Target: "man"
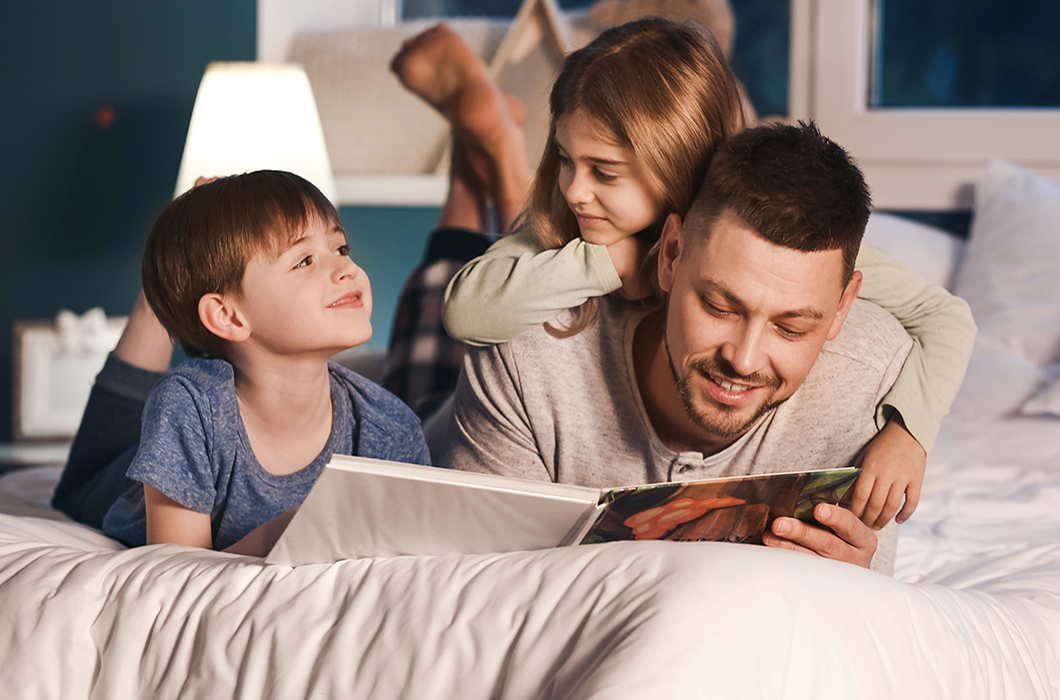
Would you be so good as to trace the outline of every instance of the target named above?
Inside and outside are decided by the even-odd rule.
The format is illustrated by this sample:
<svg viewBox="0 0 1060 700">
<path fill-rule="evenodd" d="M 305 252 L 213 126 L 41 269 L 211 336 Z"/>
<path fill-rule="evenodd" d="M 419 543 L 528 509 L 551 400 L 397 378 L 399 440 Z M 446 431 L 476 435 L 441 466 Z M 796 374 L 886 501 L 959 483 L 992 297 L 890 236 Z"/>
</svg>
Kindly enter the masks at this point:
<svg viewBox="0 0 1060 700">
<path fill-rule="evenodd" d="M 862 278 L 853 266 L 871 204 L 862 175 L 844 151 L 810 125 L 758 127 L 729 138 L 715 155 L 698 198 L 684 220 L 671 214 L 662 233 L 657 272 L 668 303 L 655 310 L 608 297 L 597 322 L 575 337 L 558 339 L 539 329 L 504 345 L 470 351 L 455 399 L 455 412 L 440 463 L 463 469 L 602 487 L 850 465 L 876 432 L 875 409 L 899 373 L 912 342 L 897 321 L 877 307 L 855 299 Z M 814 516 L 829 529 L 812 527 L 791 519 L 778 519 L 764 539 L 768 545 L 804 550 L 868 566 L 878 543 L 875 534 L 845 509 L 819 506 Z M 881 531 L 886 543 L 873 568 L 890 569 L 895 531 Z"/>
</svg>

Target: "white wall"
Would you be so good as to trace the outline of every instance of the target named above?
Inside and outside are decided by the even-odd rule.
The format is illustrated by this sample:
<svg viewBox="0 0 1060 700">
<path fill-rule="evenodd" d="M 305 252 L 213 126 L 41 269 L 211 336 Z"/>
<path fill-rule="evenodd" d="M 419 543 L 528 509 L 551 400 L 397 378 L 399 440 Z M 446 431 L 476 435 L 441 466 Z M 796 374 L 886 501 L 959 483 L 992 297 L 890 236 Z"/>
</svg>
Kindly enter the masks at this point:
<svg viewBox="0 0 1060 700">
<path fill-rule="evenodd" d="M 394 25 L 401 14 L 401 0 L 257 0 L 257 57 L 260 62 L 283 62 L 287 60 L 290 41 L 295 32 L 304 29 L 319 30 L 348 26 Z"/>
</svg>

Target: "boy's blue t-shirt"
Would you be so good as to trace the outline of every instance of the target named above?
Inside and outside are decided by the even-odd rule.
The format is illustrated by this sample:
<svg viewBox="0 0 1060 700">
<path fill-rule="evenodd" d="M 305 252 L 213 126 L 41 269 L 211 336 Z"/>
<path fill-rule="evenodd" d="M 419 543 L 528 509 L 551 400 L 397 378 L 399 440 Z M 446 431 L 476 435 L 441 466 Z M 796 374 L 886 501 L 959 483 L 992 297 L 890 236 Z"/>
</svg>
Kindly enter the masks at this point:
<svg viewBox="0 0 1060 700">
<path fill-rule="evenodd" d="M 221 359 L 191 359 L 182 363 L 160 381 L 151 394 L 143 411 L 140 447 L 128 471 L 129 478 L 151 486 L 188 509 L 211 515 L 214 549 L 221 550 L 237 542 L 262 524 L 301 503 L 333 454 L 353 455 L 403 462 L 431 464 L 419 420 L 405 404 L 378 385 L 337 364 L 329 363 L 333 416 L 331 433 L 325 448 L 311 464 L 289 475 L 273 475 L 260 466 L 251 448 L 237 404 L 232 365 Z M 103 520 L 104 533 L 131 546 L 146 544 L 146 516 L 142 486 L 136 485 L 115 502 Z"/>
</svg>

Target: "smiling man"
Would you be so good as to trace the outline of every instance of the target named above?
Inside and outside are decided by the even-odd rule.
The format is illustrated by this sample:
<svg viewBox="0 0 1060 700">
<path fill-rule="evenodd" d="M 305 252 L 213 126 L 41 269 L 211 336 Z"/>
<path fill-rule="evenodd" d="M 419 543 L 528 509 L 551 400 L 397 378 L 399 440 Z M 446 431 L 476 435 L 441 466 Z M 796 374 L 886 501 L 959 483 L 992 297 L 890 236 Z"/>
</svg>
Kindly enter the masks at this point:
<svg viewBox="0 0 1060 700">
<path fill-rule="evenodd" d="M 469 351 L 455 400 L 455 413 L 441 463 L 464 469 L 601 487 L 853 465 L 859 452 L 877 434 L 876 409 L 900 372 L 912 343 L 896 319 L 876 306 L 856 299 L 862 276 L 853 268 L 871 204 L 863 176 L 844 151 L 810 125 L 758 127 L 729 138 L 713 159 L 701 191 L 685 219 L 671 214 L 662 235 L 657 272 L 668 302 L 658 309 L 613 298 L 604 299 L 599 319 L 582 333 L 562 340 L 536 329 L 505 345 Z M 824 507 L 815 514 L 831 531 L 781 518 L 765 543 L 867 565 L 877 547 L 877 536 L 845 509 Z M 889 569 L 894 532 L 884 529 L 875 568 Z"/>
</svg>

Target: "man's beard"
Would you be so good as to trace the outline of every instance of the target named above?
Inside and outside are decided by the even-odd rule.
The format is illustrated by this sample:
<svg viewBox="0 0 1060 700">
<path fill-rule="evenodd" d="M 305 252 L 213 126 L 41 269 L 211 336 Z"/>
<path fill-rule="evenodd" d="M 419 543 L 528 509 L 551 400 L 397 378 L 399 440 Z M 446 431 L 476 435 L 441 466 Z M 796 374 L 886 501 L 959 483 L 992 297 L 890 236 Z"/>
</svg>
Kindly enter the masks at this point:
<svg viewBox="0 0 1060 700">
<path fill-rule="evenodd" d="M 712 418 L 700 410 L 696 404 L 691 385 L 691 377 L 695 371 L 713 377 L 720 377 L 733 381 L 738 380 L 757 387 L 767 387 L 775 391 L 780 385 L 779 379 L 773 375 L 758 373 L 745 376 L 739 374 L 726 360 L 702 359 L 693 361 L 689 368 L 689 375 L 683 378 L 679 376 L 670 349 L 664 324 L 663 339 L 671 372 L 685 411 L 690 420 L 704 431 L 721 438 L 726 439 L 739 437 L 749 430 L 760 418 L 787 399 L 771 402 L 768 398 L 759 405 L 748 418 L 741 420 L 739 412 L 746 407 L 729 406 L 715 402 L 714 409 L 718 414 Z"/>
</svg>

